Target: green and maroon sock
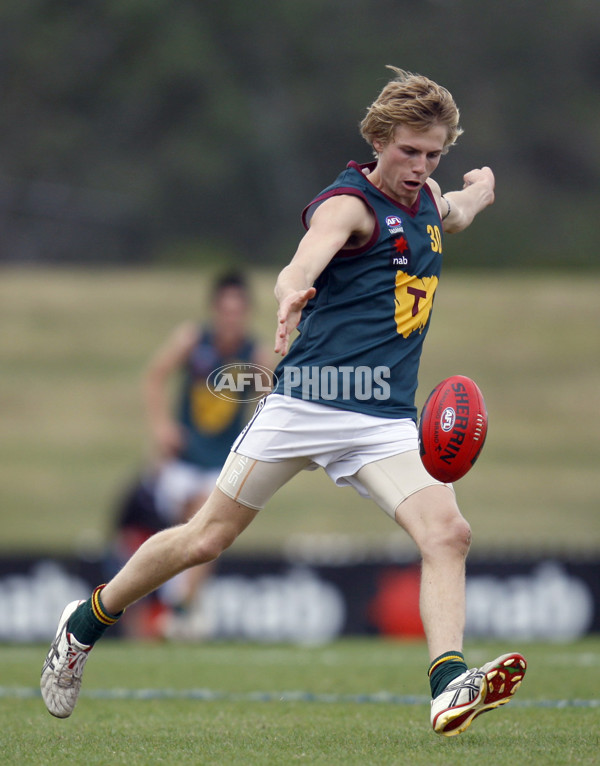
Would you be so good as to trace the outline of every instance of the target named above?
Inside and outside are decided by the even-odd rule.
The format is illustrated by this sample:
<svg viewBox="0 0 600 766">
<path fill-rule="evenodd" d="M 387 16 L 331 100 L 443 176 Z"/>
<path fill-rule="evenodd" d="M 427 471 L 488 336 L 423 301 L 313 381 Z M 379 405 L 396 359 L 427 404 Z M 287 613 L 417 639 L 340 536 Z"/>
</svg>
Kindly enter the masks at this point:
<svg viewBox="0 0 600 766">
<path fill-rule="evenodd" d="M 123 612 L 116 615 L 111 614 L 105 609 L 101 599 L 101 590 L 106 586 L 100 585 L 93 591 L 92 596 L 75 610 L 69 619 L 67 626 L 69 631 L 79 643 L 86 645 L 92 645 L 103 635 L 106 630 L 117 622 Z"/>
<path fill-rule="evenodd" d="M 431 664 L 428 672 L 430 683 L 432 698 L 437 697 L 449 683 L 467 670 L 468 668 L 462 653 L 458 651 L 449 651 L 436 658 Z"/>
</svg>

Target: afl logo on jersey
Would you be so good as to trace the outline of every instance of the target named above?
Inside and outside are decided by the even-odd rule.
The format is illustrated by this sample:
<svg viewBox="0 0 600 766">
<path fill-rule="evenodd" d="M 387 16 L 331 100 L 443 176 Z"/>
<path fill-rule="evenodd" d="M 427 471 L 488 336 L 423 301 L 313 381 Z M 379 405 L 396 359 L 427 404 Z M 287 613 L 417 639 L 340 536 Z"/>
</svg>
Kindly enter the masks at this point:
<svg viewBox="0 0 600 766">
<path fill-rule="evenodd" d="M 402 220 L 397 216 L 386 216 L 385 223 L 391 235 L 398 233 L 403 232 Z"/>
</svg>

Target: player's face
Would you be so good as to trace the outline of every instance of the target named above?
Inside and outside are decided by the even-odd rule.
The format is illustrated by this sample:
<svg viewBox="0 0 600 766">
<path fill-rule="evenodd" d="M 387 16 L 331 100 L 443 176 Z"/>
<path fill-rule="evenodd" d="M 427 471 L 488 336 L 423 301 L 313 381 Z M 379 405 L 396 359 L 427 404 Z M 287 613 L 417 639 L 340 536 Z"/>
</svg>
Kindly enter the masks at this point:
<svg viewBox="0 0 600 766">
<path fill-rule="evenodd" d="M 249 302 L 245 292 L 236 287 L 229 287 L 222 290 L 215 300 L 213 306 L 213 324 L 216 332 L 221 338 L 231 340 L 243 337 L 248 330 Z"/>
<path fill-rule="evenodd" d="M 414 204 L 423 185 L 438 166 L 447 136 L 447 128 L 441 125 L 435 125 L 427 130 L 419 132 L 405 126 L 397 127 L 391 140 L 385 145 L 377 141 L 373 143 L 378 155 L 377 166 L 369 178 L 379 189 L 408 208 Z"/>
</svg>

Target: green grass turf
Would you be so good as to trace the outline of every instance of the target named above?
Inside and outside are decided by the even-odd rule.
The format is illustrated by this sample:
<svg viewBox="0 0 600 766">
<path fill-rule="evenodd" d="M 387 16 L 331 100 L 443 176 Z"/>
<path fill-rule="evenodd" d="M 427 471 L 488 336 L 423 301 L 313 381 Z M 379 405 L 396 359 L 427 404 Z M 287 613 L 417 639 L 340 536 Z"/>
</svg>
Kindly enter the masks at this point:
<svg viewBox="0 0 600 766">
<path fill-rule="evenodd" d="M 204 271 L 103 270 L 91 271 L 2 269 L 0 284 L 0 402 L 0 522 L 3 550 L 69 551 L 103 545 L 109 537 L 115 499 L 147 455 L 146 434 L 140 397 L 140 377 L 150 355 L 182 318 L 206 316 L 205 295 L 211 276 Z M 600 451 L 600 409 L 597 405 L 600 374 L 600 277 L 596 275 L 493 274 L 463 275 L 448 273 L 440 282 L 430 335 L 425 346 L 417 404 L 421 405 L 437 381 L 456 372 L 474 377 L 485 394 L 490 420 L 487 442 L 477 466 L 456 485 L 461 508 L 473 526 L 474 547 L 512 550 L 544 547 L 596 551 L 600 546 L 600 526 L 597 522 L 597 468 Z M 404 545 L 405 538 L 372 503 L 361 500 L 352 490 L 335 488 L 321 471 L 301 474 L 280 492 L 237 543 L 234 550 L 280 547 L 289 537 L 316 534 L 347 535 L 364 543 Z M 252 272 L 256 301 L 254 330 L 266 344 L 271 344 L 275 322 L 274 272 Z"/>
<path fill-rule="evenodd" d="M 598 707 L 574 707 L 573 700 L 598 700 L 597 678 L 600 640 L 589 639 L 569 645 L 529 644 L 519 648 L 528 657 L 529 669 L 523 685 L 510 705 L 479 718 L 465 734 L 449 739 L 438 737 L 429 729 L 426 675 L 427 659 L 424 644 L 368 640 L 342 641 L 318 647 L 260 646 L 243 644 L 159 645 L 107 641 L 97 646 L 87 666 L 84 690 L 72 718 L 60 722 L 48 715 L 40 698 L 16 694 L 34 693 L 46 647 L 0 647 L 3 672 L 0 699 L 0 762 L 10 764 L 158 764 L 255 765 L 303 763 L 331 766 L 395 764 L 456 766 L 534 764 L 596 764 L 599 744 Z M 224 698 L 207 701 L 188 699 L 125 699 L 97 697 L 100 691 L 152 689 L 188 690 L 200 688 L 222 693 Z M 465 649 L 470 664 L 481 664 L 508 648 L 493 644 L 471 644 Z M 407 704 L 356 701 L 343 695 L 375 694 L 384 691 L 407 698 Z M 333 695 L 332 701 L 292 701 L 279 697 L 292 691 Z M 272 701 L 259 701 L 250 694 L 258 691 L 274 694 Z"/>
</svg>

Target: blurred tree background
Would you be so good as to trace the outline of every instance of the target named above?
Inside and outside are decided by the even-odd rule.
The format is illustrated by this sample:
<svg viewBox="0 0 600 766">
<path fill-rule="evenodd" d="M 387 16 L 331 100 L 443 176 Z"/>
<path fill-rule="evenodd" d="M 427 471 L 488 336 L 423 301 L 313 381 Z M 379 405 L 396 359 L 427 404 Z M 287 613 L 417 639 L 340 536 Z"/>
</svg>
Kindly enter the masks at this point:
<svg viewBox="0 0 600 766">
<path fill-rule="evenodd" d="M 461 108 L 464 136 L 443 162 L 436 177 L 445 189 L 460 187 L 465 170 L 488 163 L 498 179 L 497 203 L 486 216 L 486 224 L 465 235 L 457 262 L 470 267 L 595 268 L 594 227 L 600 195 L 600 3 L 589 0 L 508 0 L 486 3 L 474 0 L 25 0 L 4 0 L 0 8 L 0 140 L 0 262 L 41 264 L 196 263 L 229 259 L 268 265 L 288 260 L 301 232 L 298 213 L 310 198 L 335 177 L 348 160 L 369 161 L 371 153 L 356 129 L 364 111 L 388 79 L 387 63 L 428 75 L 450 88 Z"/>
</svg>

